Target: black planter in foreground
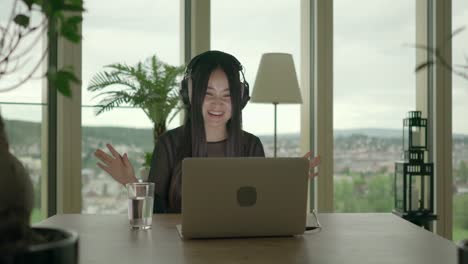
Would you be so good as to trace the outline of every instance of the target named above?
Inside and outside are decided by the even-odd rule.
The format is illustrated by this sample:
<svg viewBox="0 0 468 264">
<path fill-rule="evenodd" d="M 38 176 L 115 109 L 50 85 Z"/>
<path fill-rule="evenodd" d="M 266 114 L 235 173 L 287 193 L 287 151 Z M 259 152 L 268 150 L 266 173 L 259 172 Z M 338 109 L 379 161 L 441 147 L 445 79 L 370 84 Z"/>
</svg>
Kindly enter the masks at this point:
<svg viewBox="0 0 468 264">
<path fill-rule="evenodd" d="M 76 232 L 55 228 L 31 227 L 33 237 L 31 244 L 23 251 L 17 253 L 13 258 L 11 263 L 18 264 L 22 263 L 35 264 L 60 264 L 64 263 L 69 264 L 78 264 L 78 236 Z"/>
<path fill-rule="evenodd" d="M 464 240 L 463 240 L 458 243 L 458 264 L 468 264 L 468 239 Z"/>
</svg>

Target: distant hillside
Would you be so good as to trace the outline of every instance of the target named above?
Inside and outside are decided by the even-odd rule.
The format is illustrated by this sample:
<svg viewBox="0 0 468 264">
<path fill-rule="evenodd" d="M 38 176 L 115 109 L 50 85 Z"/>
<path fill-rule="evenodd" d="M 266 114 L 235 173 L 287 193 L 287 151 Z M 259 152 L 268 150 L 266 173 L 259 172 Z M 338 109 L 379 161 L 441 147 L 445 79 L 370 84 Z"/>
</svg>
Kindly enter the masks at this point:
<svg viewBox="0 0 468 264">
<path fill-rule="evenodd" d="M 83 127 L 82 132 L 83 139 L 90 138 L 102 138 L 109 142 L 126 142 L 138 146 L 143 146 L 148 144 L 148 142 L 152 142 L 152 129 L 141 129 L 118 127 Z M 6 128 L 10 144 L 32 144 L 40 142 L 41 126 L 38 122 L 29 122 L 14 120 L 5 120 Z M 340 129 L 334 130 L 334 136 L 338 138 L 341 137 L 348 137 L 354 135 L 362 135 L 370 137 L 387 138 L 402 138 L 402 130 L 398 129 L 360 128 L 362 129 Z M 298 137 L 298 133 L 286 133 L 277 135 L 279 138 L 288 139 Z M 261 139 L 269 141 L 273 139 L 273 133 L 269 134 L 257 134 Z M 466 139 L 468 135 L 460 134 L 454 134 L 454 140 Z"/>
<path fill-rule="evenodd" d="M 148 141 L 152 141 L 152 129 L 139 129 L 116 127 L 83 127 L 82 132 L 82 138 L 104 138 L 109 142 L 127 142 L 139 146 L 147 144 Z M 29 122 L 14 120 L 5 120 L 6 131 L 10 145 L 15 145 L 19 144 L 26 145 L 37 143 L 41 141 L 41 124 L 36 122 Z"/>
<path fill-rule="evenodd" d="M 133 128 L 111 127 L 82 127 L 82 138 L 104 138 L 109 142 L 127 142 L 127 144 L 138 146 L 143 146 L 153 141 L 152 136 L 152 129 L 137 129 Z M 151 145 L 148 150 L 152 150 Z"/>
<path fill-rule="evenodd" d="M 361 129 L 338 129 L 334 130 L 334 136 L 337 137 L 347 137 L 353 135 L 364 135 L 370 137 L 394 138 L 401 138 L 402 136 L 402 129 L 390 129 L 368 128 L 363 128 Z"/>
<path fill-rule="evenodd" d="M 5 124 L 7 137 L 10 145 L 31 145 L 36 143 L 41 142 L 41 124 L 36 122 L 29 122 L 14 120 L 4 120 Z"/>
</svg>

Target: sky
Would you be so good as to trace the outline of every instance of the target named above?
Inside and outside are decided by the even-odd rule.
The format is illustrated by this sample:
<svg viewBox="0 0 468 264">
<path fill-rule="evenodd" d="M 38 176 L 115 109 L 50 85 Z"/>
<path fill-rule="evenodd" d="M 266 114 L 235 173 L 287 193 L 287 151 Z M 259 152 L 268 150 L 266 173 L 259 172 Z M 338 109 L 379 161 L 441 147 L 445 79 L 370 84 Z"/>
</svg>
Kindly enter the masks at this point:
<svg viewBox="0 0 468 264">
<path fill-rule="evenodd" d="M 408 111 L 415 110 L 415 76 L 414 72 L 415 58 L 415 50 L 404 46 L 405 43 L 415 43 L 415 1 L 399 0 L 384 0 L 374 1 L 370 0 L 352 1 L 339 0 L 334 2 L 334 128 L 367 127 L 390 128 L 402 129 L 402 121 Z M 353 9 L 358 12 L 348 12 Z"/>
<path fill-rule="evenodd" d="M 400 129 L 405 114 L 415 108 L 415 50 L 403 45 L 415 43 L 415 1 L 399 0 L 334 0 L 334 128 L 341 129 L 370 127 Z M 83 105 L 96 105 L 99 101 L 85 89 L 92 76 L 106 65 L 117 62 L 133 64 L 155 54 L 164 61 L 173 65 L 180 65 L 180 1 L 162 0 L 112 1 L 112 6 L 102 0 L 90 0 L 85 2 L 87 11 L 84 15 L 83 32 Z M 261 55 L 267 52 L 283 52 L 292 53 L 298 75 L 300 60 L 300 0 L 280 1 L 269 1 L 267 6 L 263 0 L 239 0 L 235 1 L 211 0 L 211 48 L 225 51 L 237 57 L 246 69 L 246 78 L 252 89 Z M 151 123 L 140 109 L 116 109 L 96 117 L 94 108 L 84 107 L 83 112 L 83 125 L 104 126 L 151 127 Z M 257 134 L 273 134 L 273 105 L 249 103 L 243 111 L 244 129 Z M 468 124 L 463 118 L 468 109 L 465 102 L 468 98 L 468 81 L 455 76 L 453 80 L 454 132 L 468 134 Z M 34 80 L 11 92 L 0 94 L 0 102 L 41 102 L 41 80 Z M 278 133 L 297 133 L 300 128 L 300 105 L 278 105 Z M 3 105 L 0 110 L 6 118 L 40 121 L 41 113 L 36 106 L 19 106 Z M 468 4 L 460 0 L 453 0 L 453 29 L 468 23 Z M 468 30 L 454 39 L 454 62 L 463 63 L 463 56 L 467 52 Z M 0 19 L 2 26 L 8 10 L 1 8 Z M 178 118 L 168 126 L 173 127 L 178 126 Z M 40 47 L 36 47 L 32 54 L 40 54 Z M 6 81 L 2 80 L 0 88 Z"/>
<path fill-rule="evenodd" d="M 455 66 L 457 64 L 468 65 L 468 46 L 468 1 L 460 0 L 454 0 L 452 4 L 453 17 L 452 22 L 452 26 L 453 30 L 457 29 L 464 26 L 467 26 L 467 28 L 461 33 L 455 36 L 452 40 L 452 47 L 453 51 L 452 58 L 452 62 Z M 453 92 L 452 90 L 453 118 L 453 132 L 460 133 L 468 134 L 468 123 L 467 119 L 468 109 L 468 81 L 458 76 L 453 75 L 452 82 Z"/>
</svg>

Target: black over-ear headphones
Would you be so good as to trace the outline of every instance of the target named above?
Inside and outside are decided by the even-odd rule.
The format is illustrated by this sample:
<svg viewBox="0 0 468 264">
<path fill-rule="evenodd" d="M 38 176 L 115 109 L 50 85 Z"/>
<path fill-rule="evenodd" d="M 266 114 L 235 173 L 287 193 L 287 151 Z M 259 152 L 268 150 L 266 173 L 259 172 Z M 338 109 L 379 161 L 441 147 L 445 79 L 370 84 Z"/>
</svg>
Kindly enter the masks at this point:
<svg viewBox="0 0 468 264">
<path fill-rule="evenodd" d="M 191 75 L 194 70 L 197 66 L 197 62 L 199 62 L 201 58 L 208 56 L 226 56 L 231 59 L 234 66 L 235 66 L 242 76 L 241 87 L 242 94 L 241 103 L 241 110 L 245 107 L 247 103 L 250 99 L 249 92 L 249 85 L 244 76 L 243 67 L 239 61 L 233 56 L 229 54 L 220 51 L 213 50 L 207 51 L 200 54 L 194 57 L 188 64 L 185 71 L 184 76 L 181 82 L 180 94 L 183 102 L 186 106 L 190 106 L 189 91 L 189 85 L 191 85 Z"/>
</svg>

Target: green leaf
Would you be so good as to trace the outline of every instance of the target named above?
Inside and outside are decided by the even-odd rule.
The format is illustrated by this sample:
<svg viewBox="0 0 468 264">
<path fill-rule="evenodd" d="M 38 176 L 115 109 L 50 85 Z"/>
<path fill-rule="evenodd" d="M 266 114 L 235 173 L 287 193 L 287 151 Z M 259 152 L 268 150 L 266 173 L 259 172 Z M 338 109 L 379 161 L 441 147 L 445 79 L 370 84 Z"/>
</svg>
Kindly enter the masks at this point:
<svg viewBox="0 0 468 264">
<path fill-rule="evenodd" d="M 81 40 L 82 36 L 79 33 L 79 25 L 82 21 L 82 17 L 78 16 L 74 16 L 66 18 L 65 18 L 61 21 L 60 30 L 60 34 L 68 40 L 77 43 Z"/>
<path fill-rule="evenodd" d="M 65 4 L 62 6 L 62 10 L 65 11 L 71 11 L 82 12 L 86 10 L 83 7 L 82 3 L 78 3 L 76 4 Z"/>
<path fill-rule="evenodd" d="M 152 152 L 145 152 L 144 155 L 144 161 L 143 166 L 147 167 L 148 169 L 151 165 L 152 157 Z"/>
<path fill-rule="evenodd" d="M 65 78 L 70 82 L 72 82 L 76 84 L 80 84 L 80 82 L 79 80 L 74 74 L 71 70 L 67 70 L 66 69 L 58 71 L 58 75 L 61 77 Z"/>
<path fill-rule="evenodd" d="M 27 28 L 29 26 L 30 20 L 29 16 L 23 14 L 19 14 L 15 16 L 14 21 L 17 24 L 22 27 Z"/>
<path fill-rule="evenodd" d="M 64 1 L 71 4 L 72 5 L 81 5 L 82 7 L 83 3 L 83 0 L 66 0 L 68 1 Z"/>
<path fill-rule="evenodd" d="M 28 8 L 28 10 L 31 10 L 32 6 L 33 5 L 35 1 L 33 0 L 22 0 L 22 1 Z"/>
<path fill-rule="evenodd" d="M 71 92 L 71 82 L 78 84 L 80 83 L 78 79 L 71 71 L 67 70 L 64 69 L 57 72 L 48 72 L 47 75 L 48 80 L 52 85 L 54 87 L 63 95 L 67 97 L 71 97 L 72 93 Z"/>
</svg>

